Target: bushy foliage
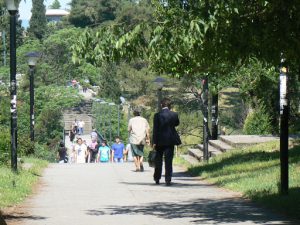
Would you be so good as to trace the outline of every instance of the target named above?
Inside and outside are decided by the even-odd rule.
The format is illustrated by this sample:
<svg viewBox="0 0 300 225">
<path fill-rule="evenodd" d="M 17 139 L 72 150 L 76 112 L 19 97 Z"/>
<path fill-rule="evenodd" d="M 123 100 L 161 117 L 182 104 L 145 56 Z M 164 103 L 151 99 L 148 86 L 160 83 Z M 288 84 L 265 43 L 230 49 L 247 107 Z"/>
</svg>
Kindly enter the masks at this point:
<svg viewBox="0 0 300 225">
<path fill-rule="evenodd" d="M 116 79 L 116 75 L 117 69 L 115 64 L 107 64 L 101 68 L 100 83 L 100 87 L 101 91 L 100 93 L 100 97 L 110 99 L 116 102 L 118 102 L 121 95 L 120 85 L 118 80 Z"/>
<path fill-rule="evenodd" d="M 265 106 L 263 111 L 268 115 L 270 120 L 272 129 L 272 133 L 278 132 L 278 101 L 279 97 L 278 84 L 278 73 L 275 68 L 255 58 L 250 58 L 248 62 L 244 65 L 239 68 L 236 72 L 234 81 L 237 85 L 244 101 L 250 108 L 259 109 L 261 104 Z"/>
<path fill-rule="evenodd" d="M 69 17 L 69 22 L 75 26 L 78 27 L 84 27 L 92 25 L 98 25 L 104 22 L 113 20 L 115 19 L 117 7 L 121 4 L 119 0 L 109 0 L 111 1 L 103 0 L 92 0 L 88 1 L 82 0 L 74 0 L 70 3 L 71 7 L 71 11 Z"/>
<path fill-rule="evenodd" d="M 10 104 L 9 97 L 7 96 L 0 96 L 0 126 L 8 126 L 9 124 L 9 122 L 8 118 L 10 114 Z"/>
<path fill-rule="evenodd" d="M 0 134 L 0 164 L 4 163 L 9 161 L 10 157 L 10 133 L 8 128 L 6 127 L 0 126 L 1 131 Z"/>
<path fill-rule="evenodd" d="M 36 133 L 38 140 L 42 143 L 46 143 L 50 145 L 53 145 L 58 142 L 62 135 L 63 126 L 60 119 L 61 119 L 63 109 L 68 108 L 74 106 L 80 102 L 81 100 L 75 89 L 55 86 L 42 86 L 36 89 L 36 100 L 35 109 L 37 121 L 36 124 Z"/>
<path fill-rule="evenodd" d="M 254 111 L 249 113 L 245 121 L 243 132 L 246 134 L 252 135 L 256 134 L 257 135 L 264 135 L 271 134 L 272 132 L 271 118 L 267 111 L 263 105 L 261 105 L 255 109 L 254 110 Z"/>
<path fill-rule="evenodd" d="M 19 157 L 26 156 L 31 155 L 29 154 L 34 154 L 35 150 L 34 148 L 34 144 L 30 139 L 29 133 L 25 134 L 18 134 L 18 155 Z"/>
<path fill-rule="evenodd" d="M 51 149 L 46 145 L 41 144 L 39 143 L 35 143 L 34 149 L 35 147 L 35 152 L 34 156 L 40 159 L 42 159 L 46 160 L 50 162 L 55 162 L 56 157 L 56 153 L 55 150 Z"/>
</svg>

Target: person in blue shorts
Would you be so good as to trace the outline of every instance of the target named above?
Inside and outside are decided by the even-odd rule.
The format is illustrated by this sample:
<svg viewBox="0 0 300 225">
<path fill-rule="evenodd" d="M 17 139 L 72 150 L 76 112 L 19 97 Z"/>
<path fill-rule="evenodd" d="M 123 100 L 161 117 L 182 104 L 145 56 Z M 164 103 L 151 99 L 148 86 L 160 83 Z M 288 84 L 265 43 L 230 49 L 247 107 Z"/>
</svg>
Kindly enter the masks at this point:
<svg viewBox="0 0 300 225">
<path fill-rule="evenodd" d="M 115 141 L 116 141 L 112 146 L 111 148 L 112 152 L 112 158 L 114 162 L 123 162 L 123 154 L 125 150 L 125 146 L 124 145 L 121 141 L 119 136 L 116 136 Z"/>
<path fill-rule="evenodd" d="M 107 144 L 106 140 L 103 140 L 100 147 L 99 146 L 98 155 L 98 160 L 96 161 L 101 162 L 109 162 L 110 156 L 110 149 L 107 145 Z"/>
</svg>

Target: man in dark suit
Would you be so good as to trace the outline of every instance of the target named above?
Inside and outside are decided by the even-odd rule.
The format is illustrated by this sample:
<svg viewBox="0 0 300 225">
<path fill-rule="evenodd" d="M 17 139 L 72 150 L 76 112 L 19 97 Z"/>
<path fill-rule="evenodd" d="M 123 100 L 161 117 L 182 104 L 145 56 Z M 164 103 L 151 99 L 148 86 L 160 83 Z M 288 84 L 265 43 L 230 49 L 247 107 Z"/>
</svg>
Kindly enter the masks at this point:
<svg viewBox="0 0 300 225">
<path fill-rule="evenodd" d="M 173 170 L 172 161 L 173 163 L 174 150 L 174 146 L 181 144 L 181 141 L 175 127 L 179 125 L 179 121 L 178 114 L 170 110 L 171 106 L 171 102 L 169 98 L 164 98 L 161 103 L 162 110 L 154 115 L 153 130 L 153 147 L 157 152 L 155 160 L 155 164 L 154 179 L 157 185 L 161 179 L 162 169 L 162 165 L 163 155 L 165 158 L 165 180 L 167 186 L 171 185 L 172 174 Z"/>
</svg>

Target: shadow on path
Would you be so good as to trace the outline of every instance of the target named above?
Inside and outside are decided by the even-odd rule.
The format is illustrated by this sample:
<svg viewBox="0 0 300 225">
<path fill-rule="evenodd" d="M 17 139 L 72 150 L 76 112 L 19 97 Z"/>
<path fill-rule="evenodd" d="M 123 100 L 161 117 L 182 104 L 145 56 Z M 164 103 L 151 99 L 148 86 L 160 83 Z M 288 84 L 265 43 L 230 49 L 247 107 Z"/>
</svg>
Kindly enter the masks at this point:
<svg viewBox="0 0 300 225">
<path fill-rule="evenodd" d="M 4 219 L 1 212 L 0 213 L 0 225 L 7 225 L 7 224 Z"/>
<path fill-rule="evenodd" d="M 258 224 L 269 224 L 273 222 L 277 224 L 296 224 L 289 221 L 287 221 L 281 218 L 277 218 L 266 214 L 265 210 L 262 212 L 251 204 L 235 198 L 228 198 L 220 200 L 212 199 L 204 199 L 201 198 L 193 200 L 179 203 L 167 202 L 156 202 L 142 206 L 140 205 L 120 206 L 122 205 L 109 206 L 105 208 L 96 210 L 95 209 L 87 210 L 85 214 L 94 216 L 109 215 L 149 215 L 164 219 L 189 218 L 191 223 L 199 224 L 207 223 L 211 224 L 228 223 L 241 223 L 249 221 Z M 279 219 L 281 223 L 278 223 Z"/>
<path fill-rule="evenodd" d="M 173 189 L 176 188 L 196 187 L 213 187 L 215 186 L 211 184 L 207 184 L 191 183 L 181 183 L 175 182 L 180 180 L 176 180 L 176 181 L 172 181 L 172 185 L 171 185 Z M 122 184 L 136 186 L 147 186 L 152 185 L 157 186 L 154 182 L 119 182 Z M 160 186 L 164 186 L 165 182 L 163 180 L 160 184 Z"/>
<path fill-rule="evenodd" d="M 12 215 L 0 214 L 0 225 L 7 225 L 7 223 L 23 221 L 28 220 L 43 220 L 47 219 L 47 217 L 43 217 L 39 216 L 28 215 L 24 213 L 12 213 Z"/>
</svg>

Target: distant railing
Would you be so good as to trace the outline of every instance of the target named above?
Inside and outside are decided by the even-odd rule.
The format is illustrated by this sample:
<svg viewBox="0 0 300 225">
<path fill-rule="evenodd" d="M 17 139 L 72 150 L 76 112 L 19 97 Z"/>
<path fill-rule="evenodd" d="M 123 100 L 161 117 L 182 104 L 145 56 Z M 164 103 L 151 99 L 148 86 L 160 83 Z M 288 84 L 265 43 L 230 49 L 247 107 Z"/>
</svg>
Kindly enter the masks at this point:
<svg viewBox="0 0 300 225">
<path fill-rule="evenodd" d="M 104 140 L 106 139 L 102 136 L 104 135 L 101 135 L 96 129 L 97 137 L 98 140 L 97 141 L 101 144 L 103 141 Z"/>
</svg>

